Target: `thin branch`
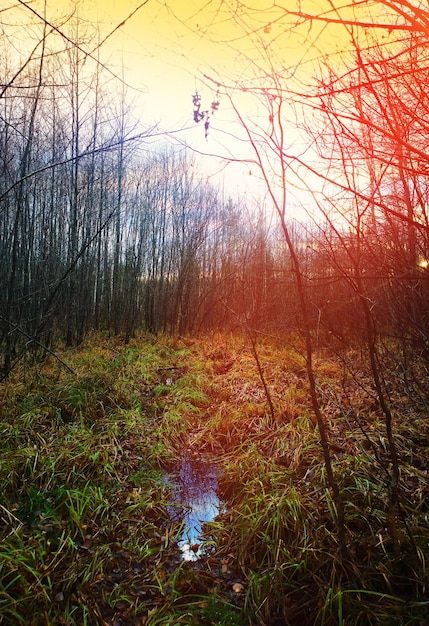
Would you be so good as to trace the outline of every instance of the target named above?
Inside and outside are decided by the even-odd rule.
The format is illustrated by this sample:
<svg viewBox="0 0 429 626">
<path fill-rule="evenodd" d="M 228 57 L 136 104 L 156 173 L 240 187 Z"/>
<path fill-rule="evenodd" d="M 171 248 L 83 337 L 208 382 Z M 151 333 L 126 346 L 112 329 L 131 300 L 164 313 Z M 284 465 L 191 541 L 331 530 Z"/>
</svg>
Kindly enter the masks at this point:
<svg viewBox="0 0 429 626">
<path fill-rule="evenodd" d="M 0 382 L 3 382 L 14 368 L 17 365 L 27 352 L 31 344 L 34 344 L 40 347 L 46 352 L 52 355 L 56 359 L 69 371 L 76 376 L 76 372 L 52 350 L 33 336 L 28 333 L 18 325 L 5 318 L 4 316 L 0 314 L 0 319 L 11 327 L 13 332 L 17 332 L 25 337 L 29 340 L 24 347 L 20 354 L 2 375 Z"/>
</svg>

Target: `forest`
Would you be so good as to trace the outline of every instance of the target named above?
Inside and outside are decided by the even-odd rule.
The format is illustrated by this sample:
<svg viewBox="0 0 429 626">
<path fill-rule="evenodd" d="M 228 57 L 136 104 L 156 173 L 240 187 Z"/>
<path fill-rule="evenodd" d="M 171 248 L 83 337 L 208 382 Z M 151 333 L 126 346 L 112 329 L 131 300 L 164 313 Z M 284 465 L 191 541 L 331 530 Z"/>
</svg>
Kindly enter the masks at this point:
<svg viewBox="0 0 429 626">
<path fill-rule="evenodd" d="M 11 5 L 0 10 L 0 412 L 0 624 L 282 626 L 300 624 L 429 625 L 428 567 L 429 321 L 429 9 L 421 0 L 332 1 L 323 13 L 312 1 L 274 3 L 268 11 L 252 3 L 210 1 L 206 6 L 233 21 L 247 43 L 243 53 L 251 74 L 235 82 L 210 70 L 200 79 L 221 98 L 200 114 L 200 95 L 189 93 L 189 119 L 210 137 L 222 131 L 217 109 L 228 109 L 245 141 L 264 190 L 263 202 L 235 196 L 206 176 L 193 149 L 136 120 L 124 82 L 99 57 L 103 44 L 95 25 L 83 25 L 75 15 L 54 25 L 36 5 L 19 1 L 28 20 L 29 47 L 18 56 Z M 200 529 L 192 559 L 184 559 L 180 551 L 189 503 L 174 501 L 182 466 L 202 467 L 201 484 L 214 463 L 219 510 Z M 300 63 L 286 65 L 281 48 L 298 31 L 305 49 L 318 51 L 311 75 L 298 76 Z M 326 56 L 316 47 L 323 31 L 344 33 L 348 50 Z M 222 43 L 237 53 L 236 38 Z M 290 140 L 291 122 L 301 141 Z M 303 218 L 293 214 L 299 197 Z M 111 99 L 112 84 L 121 96 Z"/>
</svg>

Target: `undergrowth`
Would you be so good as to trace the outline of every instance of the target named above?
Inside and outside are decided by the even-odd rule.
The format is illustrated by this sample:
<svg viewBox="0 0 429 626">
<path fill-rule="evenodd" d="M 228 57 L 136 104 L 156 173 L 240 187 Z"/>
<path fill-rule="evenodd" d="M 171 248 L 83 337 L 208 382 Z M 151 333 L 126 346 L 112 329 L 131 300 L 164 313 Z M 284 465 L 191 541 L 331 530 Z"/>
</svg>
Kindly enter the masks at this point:
<svg viewBox="0 0 429 626">
<path fill-rule="evenodd" d="M 418 411 L 392 375 L 391 400 L 397 415 L 395 434 L 401 460 L 401 506 L 396 525 L 401 548 L 401 556 L 394 555 L 387 517 L 388 459 L 382 420 L 371 398 L 371 384 L 359 357 L 347 355 L 355 369 L 345 368 L 345 357 L 321 352 L 317 365 L 318 385 L 329 430 L 333 463 L 345 504 L 349 558 L 344 561 L 337 549 L 334 505 L 327 487 L 317 430 L 313 425 L 299 340 L 293 337 L 289 342 L 260 341 L 257 349 L 268 387 L 264 388 L 250 348 L 242 337 L 217 335 L 190 340 L 140 337 L 126 345 L 100 334 L 89 339 L 82 350 L 60 354 L 74 374 L 50 356 L 40 368 L 16 372 L 0 389 L 0 430 L 2 441 L 0 469 L 0 624 L 105 624 L 270 626 L 317 624 L 425 624 L 429 613 L 427 582 L 428 509 L 427 452 L 429 433 L 426 405 Z M 165 472 L 184 451 L 215 457 L 220 468 L 220 494 L 224 504 L 221 514 L 204 528 L 205 555 L 193 564 L 181 560 L 177 544 L 182 525 L 168 514 L 171 496 Z M 274 416 L 267 401 L 267 389 L 275 410 Z"/>
</svg>

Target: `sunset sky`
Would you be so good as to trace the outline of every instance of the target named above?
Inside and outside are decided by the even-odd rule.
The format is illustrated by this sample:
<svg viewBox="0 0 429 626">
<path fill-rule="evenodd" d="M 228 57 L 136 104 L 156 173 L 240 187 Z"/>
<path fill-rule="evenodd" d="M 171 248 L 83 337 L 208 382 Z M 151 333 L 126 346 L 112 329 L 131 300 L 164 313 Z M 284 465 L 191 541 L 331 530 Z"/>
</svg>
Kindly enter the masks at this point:
<svg viewBox="0 0 429 626">
<path fill-rule="evenodd" d="M 90 32 L 97 26 L 101 43 L 100 60 L 126 81 L 128 101 L 133 102 L 135 115 L 144 127 L 158 124 L 160 129 L 172 132 L 177 139 L 204 153 L 242 157 L 250 154 L 227 100 L 222 100 L 219 110 L 212 120 L 209 138 L 205 140 L 203 127 L 194 125 L 192 118 L 192 94 L 197 90 L 201 93 L 203 108 L 210 105 L 217 92 L 203 78 L 204 73 L 230 86 L 238 87 L 237 96 L 242 98 L 240 105 L 246 115 L 257 115 L 254 105 L 240 90 L 254 74 L 256 69 L 264 68 L 266 52 L 270 53 L 279 68 L 299 67 L 298 80 L 309 80 L 314 69 L 313 61 L 327 54 L 334 55 L 348 43 L 343 30 L 327 29 L 316 23 L 309 32 L 308 24 L 290 29 L 281 9 L 273 10 L 271 0 L 252 0 L 246 4 L 250 10 L 231 19 L 231 4 L 215 0 L 84 0 L 77 2 L 67 0 L 35 0 L 28 5 L 48 20 L 63 31 L 67 31 L 67 22 L 74 10 L 83 26 L 87 25 Z M 37 23 L 37 17 L 19 0 L 20 5 L 14 10 L 3 11 L 3 19 L 9 23 L 25 25 Z M 247 165 L 228 166 L 229 184 L 233 186 L 244 176 L 241 188 L 250 190 L 256 177 L 245 179 L 252 168 Z M 328 6 L 326 0 L 306 0 L 305 7 L 308 11 L 322 12 L 320 5 Z M 223 170 L 224 164 L 212 159 L 209 171 Z M 120 98 L 121 86 L 119 80 L 116 89 L 112 87 L 112 98 Z M 291 141 L 300 141 L 290 126 Z M 293 9 L 296 3 L 288 0 L 285 5 Z"/>
<path fill-rule="evenodd" d="M 252 49 L 253 44 L 245 37 L 242 23 L 231 20 L 230 14 L 218 0 L 211 2 L 204 0 L 182 0 L 171 2 L 149 0 L 121 27 L 112 36 L 103 47 L 103 54 L 110 65 L 118 67 L 118 74 L 123 60 L 126 82 L 138 90 L 134 93 L 143 121 L 149 123 L 158 122 L 162 128 L 174 132 L 183 128 L 188 129 L 175 135 L 201 152 L 241 156 L 249 154 L 247 145 L 233 139 L 241 133 L 234 122 L 234 115 L 225 98 L 221 103 L 220 109 L 211 121 L 212 126 L 207 142 L 202 128 L 192 122 L 192 94 L 196 91 L 201 92 L 203 108 L 208 107 L 216 95 L 216 91 L 208 86 L 201 76 L 205 73 L 228 84 L 235 84 L 249 72 L 250 59 L 258 57 L 259 51 Z M 138 0 L 123 0 L 119 2 L 98 2 L 97 6 L 84 2 L 80 8 L 81 14 L 98 23 L 101 33 L 109 33 L 139 6 Z M 255 178 L 249 179 L 249 167 L 233 165 L 227 168 L 229 186 L 235 186 L 240 178 L 244 178 L 239 188 L 248 190 L 253 188 Z M 266 27 L 265 37 L 268 42 L 274 34 L 269 22 L 275 16 L 269 9 L 271 2 L 258 1 L 253 3 L 260 9 L 267 8 L 256 15 L 255 28 Z M 284 38 L 281 46 L 289 48 L 289 62 L 295 62 L 299 54 L 299 36 L 288 46 Z M 210 171 L 223 171 L 224 163 L 211 160 Z M 203 161 L 207 168 L 207 158 Z"/>
</svg>

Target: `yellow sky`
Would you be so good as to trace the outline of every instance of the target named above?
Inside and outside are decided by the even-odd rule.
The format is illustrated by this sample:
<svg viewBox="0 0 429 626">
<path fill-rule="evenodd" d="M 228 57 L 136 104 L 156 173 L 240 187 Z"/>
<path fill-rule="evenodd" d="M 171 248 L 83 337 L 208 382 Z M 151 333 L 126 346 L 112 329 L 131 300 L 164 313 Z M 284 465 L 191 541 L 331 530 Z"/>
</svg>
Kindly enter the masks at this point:
<svg viewBox="0 0 429 626">
<path fill-rule="evenodd" d="M 175 130 L 184 127 L 192 127 L 186 134 L 186 141 L 199 151 L 224 155 L 225 150 L 241 156 L 243 148 L 248 154 L 248 147 L 241 142 L 235 144 L 232 138 L 238 131 L 232 128 L 233 113 L 224 99 L 213 123 L 213 129 L 207 142 L 202 128 L 194 125 L 192 119 L 192 94 L 197 90 L 202 93 L 203 107 L 209 106 L 215 93 L 200 78 L 203 72 L 229 84 L 235 83 L 245 77 L 252 65 L 251 59 L 260 56 L 254 42 L 244 35 L 243 23 L 232 20 L 230 12 L 223 7 L 221 0 L 149 0 L 103 45 L 103 53 L 109 65 L 118 66 L 124 61 L 126 82 L 144 91 L 137 100 L 141 105 L 143 119 L 150 123 L 158 120 L 163 128 Z M 139 0 L 98 0 L 98 2 L 83 2 L 79 9 L 81 15 L 98 22 L 102 34 L 100 39 L 131 14 L 139 4 Z M 277 15 L 270 11 L 271 0 L 252 0 L 258 11 L 252 15 L 252 27 L 260 29 L 264 44 L 277 36 L 279 27 L 269 24 Z M 284 36 L 281 47 L 289 50 L 289 62 L 295 62 L 303 55 L 299 48 L 300 38 L 291 46 Z M 247 177 L 245 183 L 246 190 L 251 189 L 255 178 L 248 179 L 249 166 L 242 166 L 239 171 Z M 237 166 L 234 166 L 230 181 L 236 176 Z M 214 172 L 223 164 L 214 164 Z"/>
<path fill-rule="evenodd" d="M 263 59 L 265 45 L 276 57 L 280 67 L 298 64 L 304 69 L 312 58 L 341 45 L 342 32 L 338 31 L 337 41 L 331 29 L 329 37 L 320 37 L 321 26 L 313 25 L 310 32 L 307 25 L 289 30 L 282 9 L 272 9 L 272 0 L 247 0 L 246 5 L 250 10 L 246 13 L 238 13 L 232 19 L 230 8 L 235 6 L 233 0 L 69 0 L 33 0 L 27 4 L 46 17 L 50 22 L 67 31 L 66 20 L 75 9 L 83 23 L 97 24 L 102 42 L 117 26 L 116 30 L 101 47 L 101 59 L 121 75 L 123 65 L 125 81 L 135 89 L 135 94 L 142 93 L 138 101 L 150 123 L 155 119 L 169 119 L 171 123 L 180 123 L 186 119 L 185 109 L 191 110 L 191 96 L 196 87 L 203 91 L 199 78 L 204 71 L 224 83 L 236 84 L 247 77 Z M 305 10 L 320 12 L 331 3 L 326 0 L 301 0 Z M 17 19 L 24 22 L 36 19 L 29 9 L 18 5 Z M 0 6 L 17 6 L 16 0 L 0 0 Z M 285 0 L 283 5 L 293 8 L 298 5 L 295 0 Z M 316 41 L 317 49 L 308 45 L 310 39 Z M 253 29 L 255 35 L 247 36 Z M 10 12 L 3 12 L 8 18 Z"/>
<path fill-rule="evenodd" d="M 65 21 L 72 13 L 75 6 L 82 23 L 97 23 L 101 41 L 118 26 L 116 31 L 108 38 L 101 48 L 101 58 L 120 74 L 124 65 L 125 81 L 139 92 L 146 92 L 146 96 L 140 99 L 149 116 L 164 115 L 173 120 L 179 120 L 177 113 L 184 105 L 184 96 L 191 104 L 191 96 L 196 86 L 202 90 L 202 84 L 195 78 L 206 72 L 225 82 L 238 81 L 245 75 L 254 58 L 261 60 L 258 45 L 271 44 L 284 52 L 284 62 L 292 64 L 299 61 L 303 52 L 302 45 L 305 31 L 295 29 L 291 38 L 284 31 L 284 26 L 275 25 L 274 21 L 282 13 L 270 10 L 271 2 L 266 0 L 252 0 L 248 6 L 257 8 L 246 15 L 233 20 L 226 3 L 218 0 L 122 0 L 47 0 L 35 0 L 28 4 L 42 15 L 46 9 L 46 16 L 49 21 L 67 31 Z M 20 21 L 29 22 L 36 18 L 28 9 L 21 6 L 17 14 Z M 259 29 L 256 39 L 245 36 L 246 28 Z M 14 0 L 0 0 L 4 4 L 15 5 Z"/>
<path fill-rule="evenodd" d="M 234 2 L 218 0 L 110 0 L 34 0 L 28 4 L 41 14 L 46 10 L 47 20 L 67 31 L 66 21 L 75 7 L 82 24 L 97 24 L 101 42 L 113 31 L 100 48 L 100 58 L 129 84 L 128 98 L 135 100 L 137 117 L 148 126 L 158 121 L 162 129 L 175 130 L 188 126 L 193 129 L 186 134 L 186 140 L 199 150 L 218 153 L 225 147 L 239 152 L 244 144 L 233 146 L 232 112 L 224 101 L 213 122 L 213 128 L 218 127 L 220 132 L 211 131 L 209 143 L 205 141 L 204 132 L 192 123 L 192 95 L 197 88 L 201 92 L 204 106 L 208 106 L 214 93 L 200 78 L 203 72 L 230 85 L 244 85 L 258 66 L 264 64 L 265 51 L 269 50 L 279 68 L 298 66 L 307 72 L 313 58 L 342 47 L 344 40 L 344 30 L 330 30 L 329 34 L 319 25 L 296 27 L 290 30 L 281 10 L 272 10 L 272 0 L 246 0 L 250 11 L 232 18 L 227 5 L 234 6 Z M 331 4 L 326 0 L 301 0 L 306 9 L 321 12 Z M 18 22 L 28 23 L 36 19 L 27 8 L 21 6 L 16 12 Z M 0 6 L 16 6 L 15 0 L 0 0 Z M 293 8 L 297 3 L 293 0 L 284 0 L 284 5 Z M 10 11 L 3 11 L 3 19 L 12 20 Z M 121 88 L 118 82 L 118 92 L 111 91 L 112 98 L 118 97 Z M 309 45 L 310 40 L 317 42 L 313 47 Z"/>
</svg>

